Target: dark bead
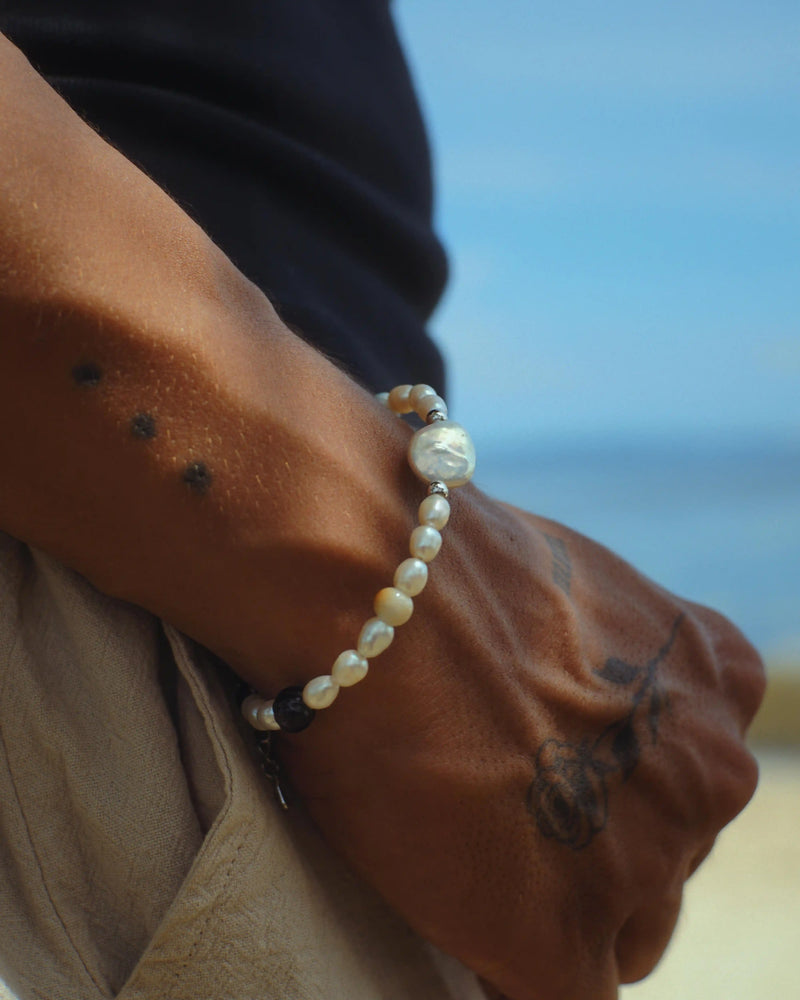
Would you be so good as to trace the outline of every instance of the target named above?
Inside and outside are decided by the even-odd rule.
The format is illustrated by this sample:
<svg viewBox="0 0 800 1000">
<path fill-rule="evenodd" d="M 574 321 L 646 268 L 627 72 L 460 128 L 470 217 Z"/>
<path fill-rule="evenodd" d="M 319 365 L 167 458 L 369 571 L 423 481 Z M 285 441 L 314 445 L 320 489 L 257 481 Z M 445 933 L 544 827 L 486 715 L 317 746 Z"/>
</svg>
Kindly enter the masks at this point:
<svg viewBox="0 0 800 1000">
<path fill-rule="evenodd" d="M 303 702 L 302 697 L 303 688 L 299 686 L 293 686 L 284 689 L 275 696 L 273 707 L 274 717 L 283 732 L 297 733 L 308 727 L 313 720 L 316 713 L 314 709 L 310 708 Z"/>
</svg>

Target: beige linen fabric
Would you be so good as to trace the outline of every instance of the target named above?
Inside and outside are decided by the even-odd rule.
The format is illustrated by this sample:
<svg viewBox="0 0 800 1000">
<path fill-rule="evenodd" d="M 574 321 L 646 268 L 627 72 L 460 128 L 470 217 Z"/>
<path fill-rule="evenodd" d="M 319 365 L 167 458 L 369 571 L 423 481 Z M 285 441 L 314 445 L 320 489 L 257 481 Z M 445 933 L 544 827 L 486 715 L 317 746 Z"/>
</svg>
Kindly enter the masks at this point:
<svg viewBox="0 0 800 1000">
<path fill-rule="evenodd" d="M 141 610 L 101 595 L 77 574 L 4 534 L 0 538 L 0 974 L 19 997 L 52 1000 L 156 1000 L 479 1000 L 483 995 L 473 975 L 424 944 L 326 848 L 299 808 L 283 815 L 238 729 L 221 672 L 179 634 Z"/>
</svg>

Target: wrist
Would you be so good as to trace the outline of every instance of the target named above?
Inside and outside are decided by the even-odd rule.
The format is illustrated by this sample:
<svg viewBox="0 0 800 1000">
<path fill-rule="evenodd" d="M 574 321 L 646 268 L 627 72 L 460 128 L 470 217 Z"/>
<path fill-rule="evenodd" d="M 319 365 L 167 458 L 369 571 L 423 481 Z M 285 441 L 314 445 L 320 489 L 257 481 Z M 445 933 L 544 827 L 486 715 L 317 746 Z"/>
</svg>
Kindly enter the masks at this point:
<svg viewBox="0 0 800 1000">
<path fill-rule="evenodd" d="M 393 642 L 396 628 L 407 623 L 414 611 L 414 599 L 425 589 L 429 574 L 428 565 L 438 556 L 442 543 L 442 531 L 450 517 L 450 490 L 466 484 L 475 472 L 475 449 L 468 434 L 459 424 L 449 420 L 445 402 L 429 385 L 398 385 L 391 391 L 380 394 L 379 398 L 390 411 L 400 415 L 413 412 L 427 424 L 413 433 L 407 452 L 409 464 L 418 478 L 426 484 L 426 495 L 417 508 L 418 523 L 410 533 L 408 549 L 396 566 L 390 582 L 375 594 L 373 612 L 364 622 L 355 640 L 337 656 L 329 672 L 315 674 L 303 685 L 292 684 L 270 698 L 254 690 L 242 703 L 242 713 L 255 729 L 265 732 L 300 732 L 310 725 L 318 710 L 331 707 L 343 687 L 348 688 L 364 680 L 369 670 L 369 661 L 383 653 Z"/>
</svg>

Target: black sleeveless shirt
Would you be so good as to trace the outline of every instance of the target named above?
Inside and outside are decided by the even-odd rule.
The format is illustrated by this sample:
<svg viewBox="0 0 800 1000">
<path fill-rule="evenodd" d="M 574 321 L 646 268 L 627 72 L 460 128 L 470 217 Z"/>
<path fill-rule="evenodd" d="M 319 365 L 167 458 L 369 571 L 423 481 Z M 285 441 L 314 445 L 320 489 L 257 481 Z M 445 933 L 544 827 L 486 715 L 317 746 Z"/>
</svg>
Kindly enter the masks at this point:
<svg viewBox="0 0 800 1000">
<path fill-rule="evenodd" d="M 425 324 L 442 291 L 447 270 L 443 251 L 432 231 L 429 151 L 415 98 L 391 18 L 389 0 L 79 0 L 0 0 L 0 30 L 22 49 L 34 65 L 85 119 L 172 195 L 247 276 L 264 290 L 285 320 L 374 390 L 409 381 L 443 385 L 440 356 L 425 334 Z"/>
</svg>

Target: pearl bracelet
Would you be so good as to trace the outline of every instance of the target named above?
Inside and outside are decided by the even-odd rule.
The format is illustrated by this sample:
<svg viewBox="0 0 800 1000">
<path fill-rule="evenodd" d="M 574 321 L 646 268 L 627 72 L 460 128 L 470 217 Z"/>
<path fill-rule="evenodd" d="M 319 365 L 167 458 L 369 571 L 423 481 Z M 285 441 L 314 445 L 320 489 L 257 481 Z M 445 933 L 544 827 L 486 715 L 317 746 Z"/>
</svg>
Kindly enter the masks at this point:
<svg viewBox="0 0 800 1000">
<path fill-rule="evenodd" d="M 269 701 L 256 693 L 249 694 L 241 704 L 242 715 L 252 727 L 266 734 L 277 732 L 297 733 L 311 725 L 317 711 L 331 706 L 342 687 L 350 687 L 364 679 L 369 669 L 369 661 L 387 649 L 393 640 L 395 628 L 406 623 L 413 613 L 413 599 L 422 592 L 428 580 L 428 564 L 438 555 L 442 542 L 441 532 L 450 516 L 449 489 L 466 484 L 475 470 L 475 450 L 469 435 L 460 425 L 449 420 L 446 403 L 429 385 L 399 385 L 389 392 L 379 394 L 378 400 L 399 416 L 414 412 L 427 424 L 413 434 L 408 451 L 408 460 L 414 473 L 428 485 L 427 495 L 418 508 L 419 524 L 410 535 L 410 556 L 396 568 L 392 586 L 379 590 L 374 601 L 375 616 L 364 622 L 354 649 L 345 650 L 336 659 L 329 673 L 315 677 L 304 686 L 288 686 Z"/>
</svg>

